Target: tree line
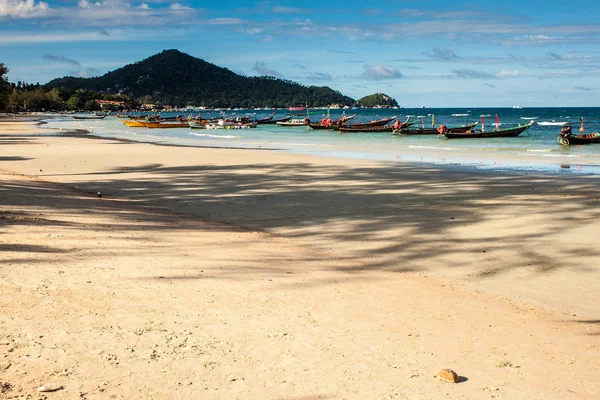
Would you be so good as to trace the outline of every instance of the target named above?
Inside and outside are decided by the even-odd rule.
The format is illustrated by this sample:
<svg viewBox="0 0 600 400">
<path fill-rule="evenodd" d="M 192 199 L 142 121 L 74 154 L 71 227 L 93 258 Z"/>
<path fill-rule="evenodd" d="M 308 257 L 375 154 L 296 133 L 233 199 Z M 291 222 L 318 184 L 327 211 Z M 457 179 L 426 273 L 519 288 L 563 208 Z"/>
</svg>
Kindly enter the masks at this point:
<svg viewBox="0 0 600 400">
<path fill-rule="evenodd" d="M 51 88 L 38 83 L 32 84 L 21 82 L 9 82 L 7 75 L 9 71 L 5 64 L 0 63 L 0 111 L 20 112 L 35 111 L 52 111 L 85 110 L 91 111 L 100 110 L 101 108 L 97 100 L 107 100 L 125 102 L 125 108 L 134 108 L 139 107 L 139 102 L 131 99 L 127 96 L 105 94 L 100 92 L 80 89 L 74 90 L 63 88 Z"/>
</svg>

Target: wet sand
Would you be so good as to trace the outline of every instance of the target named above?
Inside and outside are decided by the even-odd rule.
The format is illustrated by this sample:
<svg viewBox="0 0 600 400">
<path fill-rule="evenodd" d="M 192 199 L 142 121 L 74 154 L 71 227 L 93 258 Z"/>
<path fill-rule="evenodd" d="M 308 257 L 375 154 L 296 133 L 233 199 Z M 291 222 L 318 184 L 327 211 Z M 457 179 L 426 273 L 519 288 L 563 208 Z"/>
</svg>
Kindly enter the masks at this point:
<svg viewBox="0 0 600 400">
<path fill-rule="evenodd" d="M 0 379 L 13 385 L 7 396 L 33 394 L 42 383 L 55 382 L 65 386 L 52 398 L 271 398 L 275 399 L 362 398 L 496 398 L 598 398 L 598 292 L 598 178 L 468 170 L 402 163 L 379 163 L 250 150 L 184 148 L 71 137 L 35 137 L 35 126 L 0 122 L 2 189 L 0 200 L 3 230 L 0 275 L 1 300 Z M 464 378 L 455 386 L 432 378 L 442 368 L 451 368 Z"/>
</svg>

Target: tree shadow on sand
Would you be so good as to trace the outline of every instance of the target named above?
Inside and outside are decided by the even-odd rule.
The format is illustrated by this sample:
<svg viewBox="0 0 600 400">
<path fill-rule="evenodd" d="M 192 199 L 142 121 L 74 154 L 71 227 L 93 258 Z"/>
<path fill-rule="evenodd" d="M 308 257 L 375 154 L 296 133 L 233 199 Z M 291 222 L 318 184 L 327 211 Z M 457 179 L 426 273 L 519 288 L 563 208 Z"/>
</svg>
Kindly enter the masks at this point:
<svg viewBox="0 0 600 400">
<path fill-rule="evenodd" d="M 104 199 L 126 199 L 145 205 L 144 209 L 128 204 L 129 210 L 120 214 L 124 224 L 113 228 L 124 230 L 177 230 L 187 226 L 158 219 L 148 225 L 135 224 L 136 220 L 152 219 L 152 210 L 166 208 L 176 215 L 233 225 L 242 229 L 267 232 L 307 242 L 321 249 L 334 249 L 348 261 L 346 266 L 336 266 L 337 271 L 349 273 L 377 270 L 407 272 L 422 270 L 425 261 L 436 260 L 446 268 L 458 267 L 468 263 L 477 271 L 473 276 L 484 279 L 501 273 L 524 268 L 542 274 L 585 265 L 583 260 L 600 256 L 600 250 L 585 243 L 566 244 L 556 240 L 558 233 L 568 236 L 570 231 L 592 224 L 599 215 L 598 200 L 591 195 L 595 193 L 598 181 L 595 177 L 571 176 L 560 179 L 552 176 L 456 170 L 450 173 L 438 167 L 397 164 L 383 164 L 369 167 L 296 163 L 224 165 L 201 164 L 179 167 L 168 167 L 155 163 L 138 166 L 120 166 L 85 175 L 90 179 L 78 183 L 78 191 L 59 184 L 51 195 L 44 185 L 19 188 L 28 192 L 20 204 L 33 206 L 52 197 L 52 206 L 65 211 L 95 213 L 112 212 L 110 202 L 90 198 L 97 192 L 102 192 Z M 480 233 L 478 226 L 496 221 L 499 229 Z M 508 260 L 498 260 L 496 255 L 508 250 L 515 256 Z M 81 198 L 78 206 L 63 200 L 70 196 Z M 531 227 L 536 215 L 549 223 Z M 531 215 L 522 214 L 524 209 L 537 211 Z"/>
</svg>

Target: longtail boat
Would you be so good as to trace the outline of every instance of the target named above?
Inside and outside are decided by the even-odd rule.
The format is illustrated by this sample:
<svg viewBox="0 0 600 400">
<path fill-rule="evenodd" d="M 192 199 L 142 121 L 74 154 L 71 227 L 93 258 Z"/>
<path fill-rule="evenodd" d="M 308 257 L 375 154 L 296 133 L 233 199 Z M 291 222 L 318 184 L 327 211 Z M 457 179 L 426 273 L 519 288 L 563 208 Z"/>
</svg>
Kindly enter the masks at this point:
<svg viewBox="0 0 600 400">
<path fill-rule="evenodd" d="M 379 120 L 374 120 L 367 123 L 358 123 L 347 125 L 346 128 L 361 128 L 377 126 L 383 126 L 396 119 L 396 116 L 392 116 L 394 117 L 383 118 Z"/>
<path fill-rule="evenodd" d="M 209 123 L 210 124 L 205 125 L 205 129 L 245 129 L 256 128 L 258 124 L 254 123 L 243 123 L 229 124 L 225 125 Z M 194 128 L 193 125 L 192 128 Z"/>
<path fill-rule="evenodd" d="M 415 129 L 404 129 L 396 130 L 392 133 L 396 136 L 403 135 L 425 135 L 440 134 L 440 128 L 417 128 Z M 448 128 L 448 132 L 457 133 L 464 133 L 472 131 L 474 127 L 479 123 L 477 122 L 465 125 L 457 127 Z"/>
<path fill-rule="evenodd" d="M 190 128 L 195 129 L 206 129 L 206 128 L 208 121 L 199 121 L 189 120 L 188 123 Z"/>
<path fill-rule="evenodd" d="M 320 123 L 310 123 L 309 125 L 312 129 L 319 130 L 328 129 L 332 130 L 336 130 L 340 127 L 345 125 L 345 123 L 351 120 L 356 117 L 356 113 L 348 117 L 342 117 L 336 120 L 332 120 L 328 118 L 324 118 Z"/>
<path fill-rule="evenodd" d="M 129 127 L 143 127 L 142 122 L 144 122 L 145 121 L 137 120 L 124 120 L 120 119 L 120 121 L 124 124 Z"/>
<path fill-rule="evenodd" d="M 283 117 L 278 119 L 274 119 L 266 122 L 260 123 L 263 124 L 276 124 L 280 122 L 285 122 L 289 121 L 292 117 L 290 116 L 286 116 L 288 117 Z"/>
<path fill-rule="evenodd" d="M 393 125 L 386 125 L 384 126 L 377 126 L 357 128 L 341 127 L 337 130 L 341 133 L 372 133 L 393 132 L 399 128 Z M 414 124 L 414 122 L 405 122 L 400 125 L 400 129 L 410 126 Z"/>
<path fill-rule="evenodd" d="M 392 125 L 383 125 L 361 126 L 356 126 L 361 124 L 353 124 L 345 126 L 339 127 L 338 131 L 341 133 L 355 133 L 366 132 L 364 133 L 392 132 L 395 130 L 400 130 L 405 128 L 414 124 L 413 122 L 409 122 L 410 116 L 404 122 L 396 121 L 396 123 Z"/>
<path fill-rule="evenodd" d="M 284 127 L 305 126 L 309 125 L 310 123 L 310 119 L 306 117 L 302 116 L 294 116 L 296 117 L 292 117 L 287 121 L 278 121 L 276 124 L 279 126 Z"/>
<path fill-rule="evenodd" d="M 524 125 L 519 125 L 516 127 L 498 130 L 484 131 L 480 131 L 466 132 L 462 133 L 452 132 L 440 133 L 437 138 L 446 139 L 476 138 L 485 138 L 508 137 L 515 137 L 519 135 L 523 132 L 527 130 L 533 125 L 534 121 Z"/>
<path fill-rule="evenodd" d="M 166 122 L 156 122 L 140 121 L 136 121 L 140 123 L 142 127 L 149 128 L 153 128 L 151 129 L 158 128 L 162 129 L 165 128 L 182 128 L 189 127 L 189 123 L 187 121 L 181 122 L 177 122 L 173 123 L 169 122 L 165 123 Z"/>
<path fill-rule="evenodd" d="M 257 124 L 270 124 L 274 117 L 275 113 L 274 111 L 270 116 L 260 119 L 253 121 Z"/>
<path fill-rule="evenodd" d="M 91 115 L 87 116 L 83 115 L 72 115 L 72 118 L 79 120 L 100 120 L 106 118 L 106 115 Z"/>
<path fill-rule="evenodd" d="M 589 134 L 573 135 L 572 133 L 571 126 L 565 126 L 561 128 L 561 132 L 557 138 L 558 143 L 562 145 L 580 145 L 587 144 L 600 143 L 600 132 L 596 132 Z"/>
</svg>

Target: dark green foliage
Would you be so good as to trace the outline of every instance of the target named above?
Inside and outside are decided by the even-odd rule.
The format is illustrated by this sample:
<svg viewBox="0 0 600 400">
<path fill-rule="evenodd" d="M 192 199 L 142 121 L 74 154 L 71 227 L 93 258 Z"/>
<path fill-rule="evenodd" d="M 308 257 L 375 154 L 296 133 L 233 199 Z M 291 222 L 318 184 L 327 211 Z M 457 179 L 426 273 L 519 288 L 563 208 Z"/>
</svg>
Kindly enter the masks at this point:
<svg viewBox="0 0 600 400">
<path fill-rule="evenodd" d="M 51 81 L 46 86 L 50 88 L 63 88 L 71 90 L 84 89 L 109 94 L 123 94 L 147 103 L 150 98 L 154 103 L 178 106 L 193 105 L 211 107 L 286 107 L 293 105 L 324 106 L 332 104 L 351 105 L 354 100 L 327 87 L 304 86 L 294 82 L 268 77 L 245 77 L 238 75 L 227 69 L 219 67 L 176 50 L 167 50 L 141 61 L 124 67 L 95 78 L 85 78 L 65 77 Z"/>
<path fill-rule="evenodd" d="M 2 63 L 0 63 L 0 110 L 4 110 L 8 106 L 9 100 L 9 95 L 12 90 L 11 86 L 7 79 L 6 75 L 9 71 L 7 67 Z"/>
<path fill-rule="evenodd" d="M 361 106 L 370 108 L 377 107 L 398 107 L 398 104 L 395 99 L 382 93 L 377 93 L 361 98 L 356 102 Z"/>
<path fill-rule="evenodd" d="M 10 96 L 10 109 L 14 111 L 33 111 L 56 110 L 60 110 L 64 109 L 64 101 L 61 97 L 58 89 L 47 90 L 43 87 L 39 85 L 32 85 L 26 88 L 20 87 L 22 88 L 15 87 Z"/>
<path fill-rule="evenodd" d="M 7 108 L 12 111 L 47 111 L 78 110 L 82 109 L 91 110 L 101 110 L 100 105 L 94 100 L 109 100 L 125 102 L 124 108 L 130 109 L 135 108 L 138 104 L 127 97 L 122 95 L 109 95 L 97 92 L 85 90 L 74 90 L 62 88 L 51 88 L 37 84 L 30 84 L 20 82 L 10 85 L 10 91 Z M 120 107 L 111 107 L 109 108 L 117 111 Z"/>
</svg>

